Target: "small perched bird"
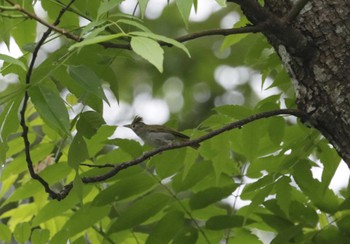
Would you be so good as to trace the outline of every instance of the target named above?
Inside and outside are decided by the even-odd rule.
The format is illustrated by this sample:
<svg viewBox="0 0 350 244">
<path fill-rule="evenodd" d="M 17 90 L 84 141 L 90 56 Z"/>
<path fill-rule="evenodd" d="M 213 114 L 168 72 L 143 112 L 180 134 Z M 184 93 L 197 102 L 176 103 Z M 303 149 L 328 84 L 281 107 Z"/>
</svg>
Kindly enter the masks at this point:
<svg viewBox="0 0 350 244">
<path fill-rule="evenodd" d="M 148 125 L 144 123 L 142 117 L 136 116 L 131 124 L 124 126 L 131 129 L 147 144 L 154 147 L 159 147 L 167 145 L 176 145 L 182 142 L 189 141 L 190 139 L 189 137 L 173 129 L 160 125 Z M 197 149 L 201 144 L 196 144 L 190 146 L 195 149 Z"/>
</svg>

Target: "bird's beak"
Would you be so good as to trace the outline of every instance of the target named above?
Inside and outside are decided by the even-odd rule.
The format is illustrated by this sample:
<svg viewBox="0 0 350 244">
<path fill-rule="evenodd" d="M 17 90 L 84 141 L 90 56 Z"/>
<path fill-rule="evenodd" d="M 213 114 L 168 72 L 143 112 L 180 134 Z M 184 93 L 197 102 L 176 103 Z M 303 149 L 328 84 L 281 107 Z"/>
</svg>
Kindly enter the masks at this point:
<svg viewBox="0 0 350 244">
<path fill-rule="evenodd" d="M 131 129 L 131 124 L 127 124 L 129 125 L 125 125 L 122 127 L 126 127 Z"/>
</svg>

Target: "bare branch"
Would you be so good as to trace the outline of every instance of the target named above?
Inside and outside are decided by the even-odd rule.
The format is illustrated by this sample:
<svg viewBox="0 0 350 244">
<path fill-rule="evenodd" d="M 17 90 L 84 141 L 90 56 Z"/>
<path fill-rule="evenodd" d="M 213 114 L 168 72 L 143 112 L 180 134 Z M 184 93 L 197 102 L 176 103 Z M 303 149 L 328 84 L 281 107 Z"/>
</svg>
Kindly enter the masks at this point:
<svg viewBox="0 0 350 244">
<path fill-rule="evenodd" d="M 308 115 L 304 112 L 300 110 L 296 109 L 279 109 L 281 110 L 276 110 L 259 113 L 238 121 L 229 124 L 218 129 L 208 133 L 205 135 L 193 140 L 176 145 L 170 145 L 158 148 L 154 150 L 145 153 L 139 157 L 133 160 L 115 165 L 110 171 L 104 174 L 98 176 L 90 177 L 83 177 L 82 180 L 85 183 L 90 183 L 104 181 L 114 176 L 119 172 L 132 166 L 137 165 L 150 158 L 164 151 L 172 150 L 177 148 L 181 148 L 195 145 L 230 130 L 241 127 L 249 123 L 263 118 L 267 118 L 278 115 L 293 115 L 300 118 L 304 120 L 308 120 Z M 107 164 L 109 168 L 111 164 Z"/>
<path fill-rule="evenodd" d="M 26 113 L 27 104 L 29 99 L 29 95 L 26 89 L 25 92 L 22 107 L 20 111 L 20 122 L 22 129 L 22 135 L 24 143 L 25 149 L 24 147 L 28 170 L 32 178 L 40 182 L 44 187 L 46 192 L 54 199 L 62 200 L 66 196 L 59 193 L 54 192 L 50 187 L 48 183 L 39 175 L 34 171 L 32 158 L 31 157 L 30 149 L 31 145 L 28 136 L 28 127 L 26 123 L 25 113 Z M 37 44 L 33 53 L 31 61 L 26 76 L 26 84 L 29 85 L 31 80 L 31 76 L 33 71 L 35 62 L 39 51 L 41 47 L 52 31 L 53 29 L 49 27 L 47 31 L 43 35 Z M 55 26 L 59 24 L 61 18 L 66 11 L 69 6 L 76 0 L 71 0 L 67 6 L 61 10 L 58 16 L 52 26 Z M 7 2 L 14 6 L 22 12 L 24 10 L 18 5 L 14 5 L 11 1 L 7 0 Z M 67 195 L 72 186 L 66 186 Z"/>
<path fill-rule="evenodd" d="M 282 20 L 284 23 L 288 24 L 298 16 L 300 12 L 305 6 L 309 1 L 310 0 L 299 0 L 299 1 L 295 3 L 293 7 L 289 12 Z"/>
</svg>

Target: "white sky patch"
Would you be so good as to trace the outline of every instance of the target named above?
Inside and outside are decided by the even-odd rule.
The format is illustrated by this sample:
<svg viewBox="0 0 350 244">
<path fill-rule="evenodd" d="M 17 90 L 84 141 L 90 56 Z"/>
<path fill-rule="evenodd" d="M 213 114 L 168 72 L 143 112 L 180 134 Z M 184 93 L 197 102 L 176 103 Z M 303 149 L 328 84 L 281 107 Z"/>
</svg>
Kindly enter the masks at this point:
<svg viewBox="0 0 350 244">
<path fill-rule="evenodd" d="M 229 13 L 221 20 L 220 25 L 221 28 L 232 28 L 240 19 L 240 15 L 236 12 L 234 11 Z"/>
<path fill-rule="evenodd" d="M 199 2 L 198 0 L 198 5 L 197 12 L 194 11 L 196 10 L 192 7 L 189 20 L 193 22 L 201 22 L 205 20 L 213 13 L 223 8 L 215 1 L 213 0 L 200 0 Z"/>
<path fill-rule="evenodd" d="M 167 0 L 149 0 L 146 10 L 145 15 L 147 19 L 156 19 L 160 17 L 165 7 L 168 5 Z"/>
</svg>

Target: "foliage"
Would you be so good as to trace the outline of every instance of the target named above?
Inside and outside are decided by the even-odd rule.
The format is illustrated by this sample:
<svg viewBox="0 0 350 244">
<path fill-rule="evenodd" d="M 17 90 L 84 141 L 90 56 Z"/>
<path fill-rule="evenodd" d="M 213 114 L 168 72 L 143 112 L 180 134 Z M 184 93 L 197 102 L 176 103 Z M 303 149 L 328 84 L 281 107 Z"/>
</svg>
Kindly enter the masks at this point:
<svg viewBox="0 0 350 244">
<path fill-rule="evenodd" d="M 185 129 L 195 128 L 184 132 L 195 138 L 232 122 L 257 113 L 286 107 L 295 108 L 292 84 L 276 54 L 261 34 L 246 34 L 200 38 L 183 43 L 174 39 L 184 32 L 192 33 L 218 27 L 225 16 L 234 13 L 241 19 L 236 26 L 244 26 L 247 21 L 236 5 L 217 0 L 221 8 L 204 21 L 191 23 L 189 16 L 192 6 L 199 8 L 201 1 L 178 0 L 167 5 L 159 18 L 148 19 L 145 11 L 154 7 L 145 0 L 139 0 L 140 18 L 119 11 L 120 0 L 95 1 L 76 1 L 63 16 L 58 27 L 84 39 L 79 42 L 65 37 L 60 33 L 54 33 L 47 39 L 48 43 L 60 40 L 60 46 L 54 50 L 48 50 L 47 57 L 33 69 L 30 85 L 25 83 L 33 48 L 40 35 L 35 35 L 38 22 L 11 8 L 7 1 L 1 1 L 0 24 L 1 41 L 8 47 L 12 36 L 24 54 L 17 59 L 1 53 L 0 58 L 4 62 L 0 72 L 4 76 L 14 73 L 18 76 L 18 82 L 9 84 L 0 94 L 0 161 L 1 165 L 0 218 L 0 241 L 10 242 L 11 238 L 21 244 L 29 240 L 33 243 L 91 242 L 99 243 L 218 243 L 222 240 L 240 243 L 260 243 L 273 233 L 272 243 L 327 243 L 335 241 L 346 243 L 350 242 L 349 222 L 350 192 L 349 187 L 337 195 L 329 186 L 340 161 L 336 152 L 318 132 L 293 119 L 285 117 L 273 117 L 252 122 L 240 128 L 226 132 L 203 142 L 197 151 L 189 147 L 166 151 L 141 164 L 123 170 L 108 180 L 87 185 L 80 179 L 105 174 L 110 168 L 87 167 L 81 163 L 93 165 L 120 164 L 140 156 L 147 148 L 134 141 L 111 137 L 117 127 L 106 123 L 103 110 L 117 100 L 121 104 L 133 104 L 139 94 L 146 94 L 167 100 L 170 109 L 182 101 L 184 106 L 171 110 L 169 126 Z M 30 152 L 36 172 L 57 192 L 67 183 L 74 182 L 72 191 L 61 201 L 51 200 L 40 183 L 30 177 L 27 167 L 19 115 L 25 90 L 30 98 L 25 115 L 26 123 L 29 129 Z M 67 1 L 47 1 L 40 1 L 47 14 L 47 20 L 51 24 Z M 236 68 L 244 70 L 235 85 L 233 76 L 225 76 L 231 86 L 220 85 L 216 76 L 220 67 L 230 71 Z M 253 87 L 267 88 L 279 91 L 265 98 L 256 93 Z M 28 12 L 34 12 L 33 6 L 26 1 L 16 1 Z M 312 168 L 323 168 L 321 179 L 314 179 Z M 126 122 L 131 119 L 130 113 L 119 114 L 118 122 Z M 87 19 L 88 25 L 80 26 L 79 19 Z M 252 78 L 260 74 L 262 81 Z M 247 200 L 244 206 L 238 203 Z"/>
</svg>

